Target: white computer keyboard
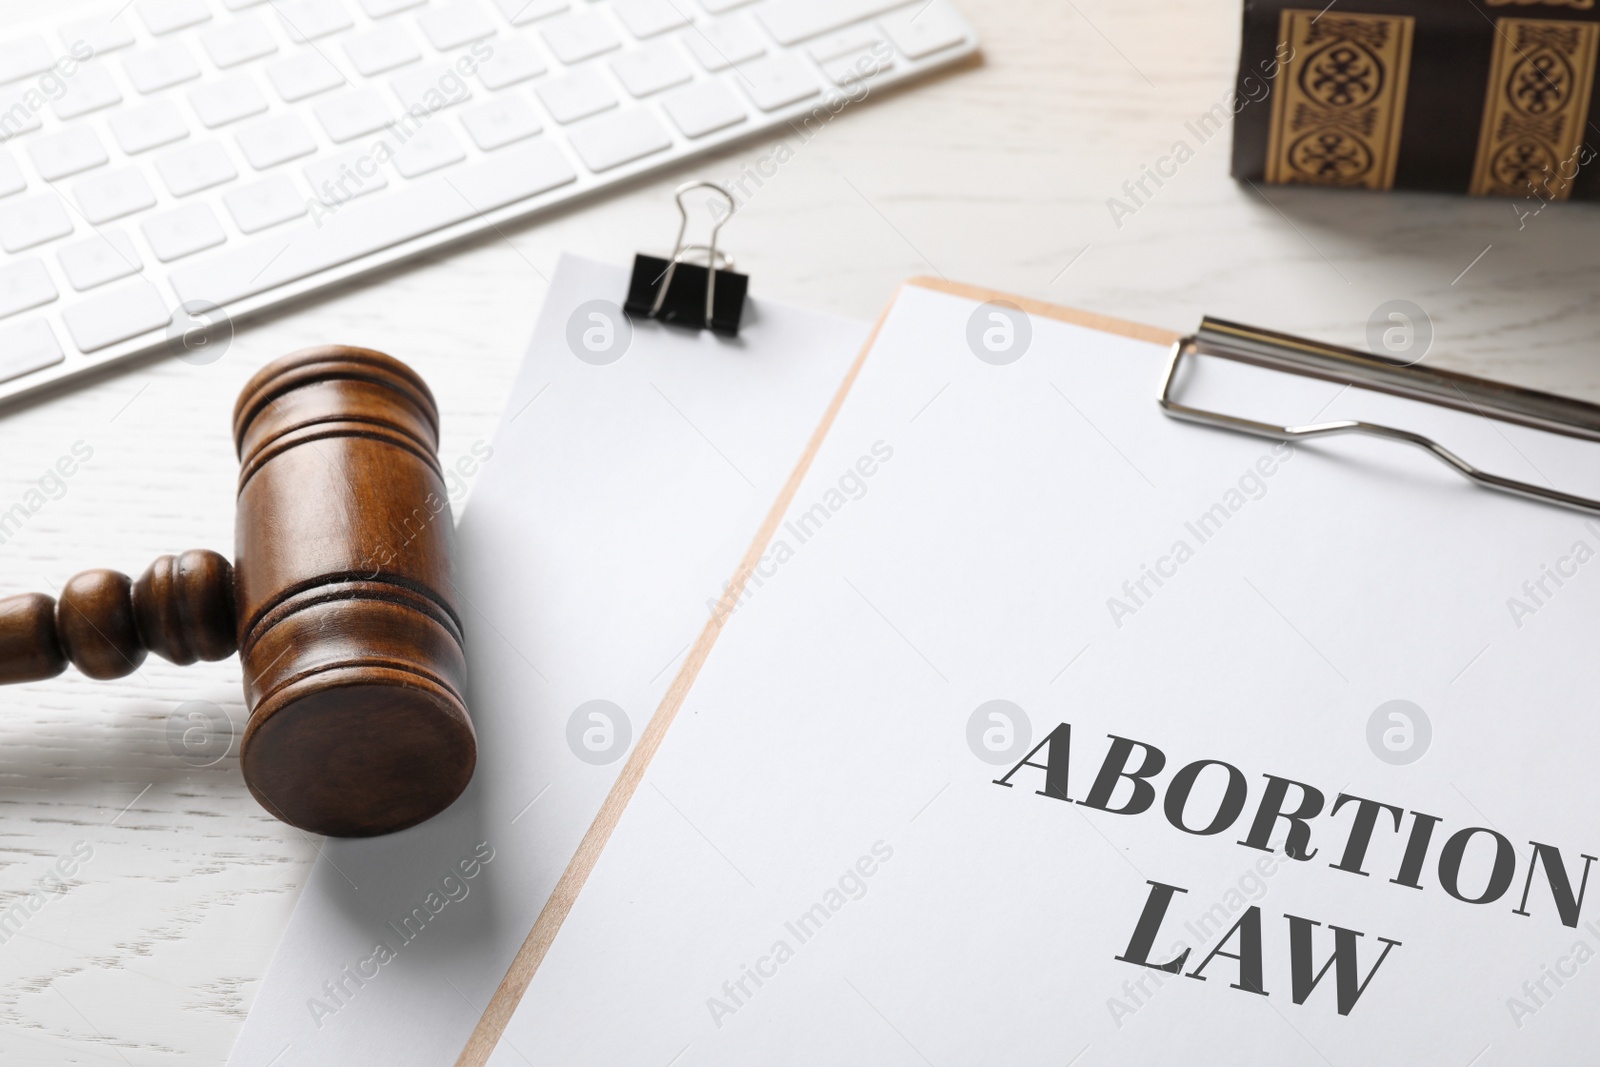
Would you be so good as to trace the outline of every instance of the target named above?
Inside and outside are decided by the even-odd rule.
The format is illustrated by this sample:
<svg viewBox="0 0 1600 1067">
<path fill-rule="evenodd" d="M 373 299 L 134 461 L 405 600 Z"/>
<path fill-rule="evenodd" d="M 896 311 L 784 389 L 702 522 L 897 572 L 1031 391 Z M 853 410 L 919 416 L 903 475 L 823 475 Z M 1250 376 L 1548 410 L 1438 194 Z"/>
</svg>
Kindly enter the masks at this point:
<svg viewBox="0 0 1600 1067">
<path fill-rule="evenodd" d="M 778 129 L 806 135 L 883 88 L 976 51 L 977 37 L 947 0 L 136 0 L 98 15 L 0 35 L 0 402 L 115 361 L 157 350 L 204 353 L 205 328 L 562 203 L 735 140 Z"/>
</svg>

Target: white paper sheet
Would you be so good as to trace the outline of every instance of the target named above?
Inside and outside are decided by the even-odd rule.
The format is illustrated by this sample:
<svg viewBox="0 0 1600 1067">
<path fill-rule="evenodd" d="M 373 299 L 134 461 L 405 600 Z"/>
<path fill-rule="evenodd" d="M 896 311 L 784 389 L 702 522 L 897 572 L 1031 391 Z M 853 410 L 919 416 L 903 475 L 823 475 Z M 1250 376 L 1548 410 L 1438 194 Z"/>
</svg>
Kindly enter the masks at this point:
<svg viewBox="0 0 1600 1067">
<path fill-rule="evenodd" d="M 1574 891 L 1600 840 L 1595 824 L 1600 522 L 1476 489 L 1426 456 L 1381 441 L 1345 440 L 1296 449 L 1165 420 L 1154 403 L 1165 349 L 1033 315 L 1027 353 L 1003 367 L 975 357 L 986 314 L 973 301 L 911 287 L 903 291 L 772 547 L 773 573 L 730 621 L 506 1032 L 491 1063 L 734 1065 L 1195 1064 L 1554 1063 L 1584 1060 L 1600 1002 L 1600 905 L 1590 891 L 1574 926 L 1564 925 L 1543 867 L 1519 915 L 1534 841 L 1558 847 Z M 1468 416 L 1235 367 L 1206 365 L 1195 389 L 1287 422 L 1366 415 L 1426 430 L 1488 466 L 1592 492 L 1600 487 L 1596 449 Z M 1212 835 L 1178 830 L 1164 808 L 1182 768 L 1208 759 L 1236 767 L 1246 792 L 1236 818 Z M 1166 756 L 1148 811 L 1123 815 L 1086 806 L 1112 734 L 1156 747 Z M 1303 861 L 1285 855 L 1286 820 L 1273 820 L 1265 851 L 1246 845 L 1272 774 L 1323 794 Z M 1333 956 L 1337 927 L 1359 932 L 1343 1015 L 1335 968 L 1296 998 L 1294 928 L 1308 932 L 1310 977 Z M 1149 962 L 1191 951 L 1179 975 L 1124 961 L 1154 884 L 1174 886 Z M 1453 883 L 1461 897 L 1485 891 L 1503 832 L 1514 864 L 1492 902 L 1467 904 L 1440 885 L 1447 842 L 1473 827 Z M 1326 810 L 1341 793 L 1396 806 L 1401 833 L 1382 809 L 1359 874 L 1343 870 L 1358 804 Z M 1208 763 L 1176 816 L 1197 831 L 1226 806 L 1227 768 Z M 1027 766 L 995 783 L 1062 723 L 1072 732 L 1033 757 L 1069 774 L 1069 803 L 1045 794 L 1045 771 Z M 1396 883 L 1419 811 L 1438 819 L 1416 888 Z M 1237 988 L 1245 965 L 1212 949 L 1252 958 L 1250 909 L 1258 908 L 1262 994 Z M 1106 807 L 1121 807 L 1134 789 L 1123 779 Z"/>
<path fill-rule="evenodd" d="M 551 285 L 526 361 L 460 530 L 458 560 L 471 674 L 470 706 L 480 741 L 478 770 L 470 789 L 450 810 L 420 827 L 383 839 L 327 842 L 229 1062 L 240 1067 L 453 1063 L 675 671 L 835 391 L 867 335 L 865 325 L 752 300 L 740 342 L 641 323 L 621 358 L 606 364 L 607 323 L 590 317 L 590 301 L 622 302 L 628 271 L 567 257 Z M 609 701 L 627 717 L 598 706 L 571 718 L 590 701 Z M 574 357 L 569 333 L 590 359 Z"/>
</svg>

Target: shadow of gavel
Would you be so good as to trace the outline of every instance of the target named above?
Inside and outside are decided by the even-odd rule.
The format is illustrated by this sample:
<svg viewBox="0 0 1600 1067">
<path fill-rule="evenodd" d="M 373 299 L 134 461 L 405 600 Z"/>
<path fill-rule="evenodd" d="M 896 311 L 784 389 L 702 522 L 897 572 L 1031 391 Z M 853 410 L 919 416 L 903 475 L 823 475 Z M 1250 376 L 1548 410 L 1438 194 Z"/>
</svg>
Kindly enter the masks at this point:
<svg viewBox="0 0 1600 1067">
<path fill-rule="evenodd" d="M 203 549 L 157 559 L 137 581 L 112 570 L 88 570 L 69 579 L 58 599 L 32 593 L 0 600 L 0 684 L 44 680 L 74 666 L 93 679 L 114 679 L 134 673 L 150 651 L 180 666 L 240 653 L 249 718 L 238 757 L 248 789 L 269 812 L 292 825 L 330 836 L 368 836 L 393 832 L 424 821 L 449 806 L 468 785 L 476 762 L 476 737 L 462 696 L 465 679 L 462 627 L 452 574 L 454 530 L 438 456 L 439 419 L 434 397 L 417 373 L 391 357 L 369 350 L 331 345 L 295 353 L 269 364 L 246 385 L 235 407 L 233 429 L 240 462 L 235 563 Z"/>
</svg>

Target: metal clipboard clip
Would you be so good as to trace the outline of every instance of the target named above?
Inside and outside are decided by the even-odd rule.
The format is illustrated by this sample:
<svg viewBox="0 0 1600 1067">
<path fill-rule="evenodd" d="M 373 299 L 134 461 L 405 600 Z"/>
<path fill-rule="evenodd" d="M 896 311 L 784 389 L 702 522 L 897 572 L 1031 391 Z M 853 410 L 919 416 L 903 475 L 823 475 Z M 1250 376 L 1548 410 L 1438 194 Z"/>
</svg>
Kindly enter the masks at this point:
<svg viewBox="0 0 1600 1067">
<path fill-rule="evenodd" d="M 1280 426 L 1187 406 L 1173 399 L 1183 359 L 1195 356 L 1216 357 L 1421 401 L 1510 423 L 1593 442 L 1600 442 L 1600 406 L 1440 369 L 1426 368 L 1361 352 L 1207 317 L 1196 332 L 1175 342 L 1159 401 L 1164 413 L 1175 419 L 1283 441 L 1298 441 L 1345 434 L 1364 434 L 1420 447 L 1481 487 L 1599 515 L 1600 501 L 1488 473 L 1472 465 L 1427 436 L 1394 427 L 1361 421 L 1341 421 L 1301 426 Z"/>
<path fill-rule="evenodd" d="M 717 248 L 721 229 L 738 209 L 737 201 L 725 188 L 710 181 L 693 181 L 680 186 L 674 193 L 681 221 L 671 259 L 637 254 L 625 308 L 628 315 L 707 330 L 724 337 L 738 337 L 748 286 L 748 277 L 733 272 L 734 258 Z M 726 214 L 713 211 L 714 219 L 708 245 L 685 245 L 690 215 L 683 198 L 697 189 L 711 190 L 727 203 Z M 705 266 L 685 261 L 696 253 L 705 256 Z"/>
</svg>

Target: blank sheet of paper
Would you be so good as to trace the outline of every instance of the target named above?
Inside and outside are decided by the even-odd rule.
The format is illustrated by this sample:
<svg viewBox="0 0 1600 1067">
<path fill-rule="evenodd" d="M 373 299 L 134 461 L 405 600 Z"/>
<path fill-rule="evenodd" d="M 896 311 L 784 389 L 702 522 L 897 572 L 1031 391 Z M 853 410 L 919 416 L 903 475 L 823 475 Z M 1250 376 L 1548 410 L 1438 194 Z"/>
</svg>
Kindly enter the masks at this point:
<svg viewBox="0 0 1600 1067">
<path fill-rule="evenodd" d="M 230 1061 L 242 1067 L 453 1062 L 707 615 L 868 333 L 861 324 L 752 300 L 739 342 L 640 322 L 630 329 L 619 313 L 629 272 L 568 256 L 553 280 L 525 363 L 492 448 L 442 460 L 460 476 L 479 479 L 459 528 L 458 568 L 470 667 L 469 705 L 479 737 L 479 762 L 473 784 L 452 808 L 424 825 L 383 839 L 327 841 Z"/>
<path fill-rule="evenodd" d="M 880 1065 L 1248 1063 L 1523 1063 L 1571 1061 L 1589 1043 L 1600 998 L 1600 912 L 1581 881 L 1600 845 L 1595 825 L 1600 522 L 1477 489 L 1423 454 L 1364 439 L 1291 447 L 1168 421 L 1155 404 L 1167 349 L 1033 314 L 1027 352 L 1005 366 L 977 356 L 988 310 L 973 300 L 913 286 L 903 290 L 768 550 L 765 577 L 732 616 L 492 1058 L 492 1064 Z M 1422 430 L 1493 469 L 1595 492 L 1597 448 L 1420 405 L 1221 365 L 1193 384 L 1208 399 L 1290 422 L 1366 416 Z"/>
</svg>

